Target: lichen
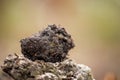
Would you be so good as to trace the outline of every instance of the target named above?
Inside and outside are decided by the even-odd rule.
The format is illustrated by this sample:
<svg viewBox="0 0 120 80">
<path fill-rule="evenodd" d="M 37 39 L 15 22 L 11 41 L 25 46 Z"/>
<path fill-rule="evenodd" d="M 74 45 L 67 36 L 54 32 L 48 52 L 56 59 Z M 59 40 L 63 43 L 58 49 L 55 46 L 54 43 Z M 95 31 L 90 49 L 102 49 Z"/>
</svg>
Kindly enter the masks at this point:
<svg viewBox="0 0 120 80">
<path fill-rule="evenodd" d="M 55 63 L 42 61 L 40 60 L 32 61 L 28 59 L 23 56 L 9 55 L 11 56 L 8 56 L 5 60 L 5 62 L 3 66 L 2 65 L 2 70 L 7 73 L 11 75 L 12 75 L 12 77 L 16 80 L 26 80 L 30 79 L 35 80 L 93 80 L 92 74 L 91 73 L 91 69 L 89 67 L 82 64 L 78 64 L 74 62 L 70 59 L 67 59 L 61 62 L 57 62 Z M 14 63 L 13 61 L 14 59 Z M 12 65 L 9 65 L 10 64 Z"/>
</svg>

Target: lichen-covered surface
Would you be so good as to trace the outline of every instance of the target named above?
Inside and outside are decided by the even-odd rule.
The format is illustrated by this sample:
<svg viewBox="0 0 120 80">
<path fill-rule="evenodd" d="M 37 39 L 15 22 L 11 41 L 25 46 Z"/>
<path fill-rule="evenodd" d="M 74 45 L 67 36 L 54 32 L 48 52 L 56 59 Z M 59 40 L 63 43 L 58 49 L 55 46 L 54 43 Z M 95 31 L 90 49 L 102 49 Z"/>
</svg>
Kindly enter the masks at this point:
<svg viewBox="0 0 120 80">
<path fill-rule="evenodd" d="M 53 25 L 47 25 L 49 26 L 42 31 L 33 35 L 33 36 L 23 39 L 19 42 L 21 42 L 21 49 L 24 56 L 34 61 L 35 60 L 43 60 L 47 62 L 58 62 L 62 61 L 66 58 L 66 54 L 67 55 L 69 50 L 74 47 L 74 44 L 70 34 L 67 33 L 65 29 L 55 25 L 55 24 Z"/>
<path fill-rule="evenodd" d="M 23 56 L 13 55 L 9 55 L 5 60 L 3 65 L 2 66 L 2 70 L 11 76 L 13 79 L 18 80 L 94 80 L 91 73 L 91 69 L 89 67 L 82 64 L 77 64 L 71 60 L 69 59 L 67 59 L 61 62 L 51 63 L 53 62 L 46 62 L 42 60 L 40 60 L 32 61 L 28 59 Z"/>
</svg>

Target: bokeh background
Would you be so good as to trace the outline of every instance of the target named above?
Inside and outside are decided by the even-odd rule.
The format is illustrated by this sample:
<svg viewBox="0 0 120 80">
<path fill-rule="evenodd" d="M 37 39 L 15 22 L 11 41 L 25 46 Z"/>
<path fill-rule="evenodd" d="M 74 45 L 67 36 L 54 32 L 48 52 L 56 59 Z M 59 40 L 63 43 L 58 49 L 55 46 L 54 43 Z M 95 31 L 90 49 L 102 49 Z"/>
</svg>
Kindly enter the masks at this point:
<svg viewBox="0 0 120 80">
<path fill-rule="evenodd" d="M 16 54 L 21 54 L 21 50 L 19 40 L 29 36 L 45 28 L 49 24 L 53 24 L 60 25 L 66 28 L 67 32 L 71 34 L 74 41 L 76 45 L 76 47 L 69 52 L 69 54 L 70 58 L 71 58 L 78 63 L 87 65 L 91 68 L 93 73 L 96 80 L 120 80 L 120 0 L 0 0 L 0 64 L 2 64 L 5 57 L 9 54 L 18 53 Z M 5 78 L 5 74 L 0 73 L 0 80 L 7 80 L 7 78 Z"/>
</svg>

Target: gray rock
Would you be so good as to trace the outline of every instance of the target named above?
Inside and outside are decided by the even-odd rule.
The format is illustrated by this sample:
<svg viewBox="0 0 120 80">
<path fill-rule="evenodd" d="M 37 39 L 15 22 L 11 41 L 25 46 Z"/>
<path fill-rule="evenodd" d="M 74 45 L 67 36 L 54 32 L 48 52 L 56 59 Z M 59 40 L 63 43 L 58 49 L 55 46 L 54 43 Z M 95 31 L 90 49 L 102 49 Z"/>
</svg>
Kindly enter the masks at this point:
<svg viewBox="0 0 120 80">
<path fill-rule="evenodd" d="M 23 56 L 13 55 L 9 55 L 5 60 L 3 65 L 2 66 L 2 70 L 11 76 L 13 79 L 18 80 L 94 80 L 91 73 L 91 69 L 89 67 L 82 64 L 78 64 L 74 62 L 70 59 L 67 59 L 61 62 L 51 63 L 53 62 L 47 62 L 40 60 L 32 61 L 28 59 Z"/>
</svg>

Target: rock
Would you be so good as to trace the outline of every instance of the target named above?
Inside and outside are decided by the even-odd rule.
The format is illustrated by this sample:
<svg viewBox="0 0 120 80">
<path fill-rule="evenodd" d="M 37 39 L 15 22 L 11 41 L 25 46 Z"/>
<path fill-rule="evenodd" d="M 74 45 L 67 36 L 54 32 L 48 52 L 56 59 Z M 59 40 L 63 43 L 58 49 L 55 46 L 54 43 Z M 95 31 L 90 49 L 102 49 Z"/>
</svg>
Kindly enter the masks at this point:
<svg viewBox="0 0 120 80">
<path fill-rule="evenodd" d="M 15 80 L 94 80 L 93 76 L 92 78 L 91 70 L 89 67 L 82 64 L 77 64 L 67 57 L 69 50 L 73 48 L 74 46 L 74 44 L 70 34 L 68 34 L 64 28 L 58 27 L 55 25 L 49 25 L 46 29 L 41 32 L 37 33 L 32 36 L 21 40 L 21 50 L 23 55 L 20 55 L 22 56 L 16 54 L 12 55 L 8 55 L 4 61 L 4 63 L 1 67 L 3 71 L 13 78 Z"/>
<path fill-rule="evenodd" d="M 21 43 L 22 54 L 26 57 L 34 61 L 35 60 L 44 60 L 46 62 L 59 62 L 64 60 L 67 56 L 69 50 L 74 47 L 74 44 L 72 38 L 71 40 L 71 35 L 67 33 L 65 29 L 60 27 L 58 27 L 55 25 L 48 25 L 48 27 L 44 30 L 38 33 L 33 35 L 33 36 L 23 39 L 20 41 Z"/>
<path fill-rule="evenodd" d="M 40 60 L 33 61 L 28 59 L 23 56 L 11 55 L 9 55 L 5 60 L 3 65 L 2 66 L 2 70 L 11 76 L 12 76 L 13 79 L 18 80 L 94 80 L 91 73 L 91 69 L 89 67 L 82 64 L 78 64 L 74 62 L 70 59 L 67 59 L 61 62 L 51 63 L 53 62 L 47 62 Z"/>
</svg>

